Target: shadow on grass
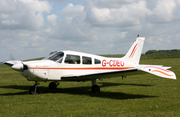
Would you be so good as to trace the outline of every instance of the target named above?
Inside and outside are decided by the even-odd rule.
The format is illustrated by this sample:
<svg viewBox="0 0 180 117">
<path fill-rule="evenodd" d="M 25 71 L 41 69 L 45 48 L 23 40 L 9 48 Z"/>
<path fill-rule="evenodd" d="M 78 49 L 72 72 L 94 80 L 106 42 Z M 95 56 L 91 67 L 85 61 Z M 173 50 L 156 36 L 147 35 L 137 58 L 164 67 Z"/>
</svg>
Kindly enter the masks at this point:
<svg viewBox="0 0 180 117">
<path fill-rule="evenodd" d="M 107 92 L 102 91 L 99 93 L 91 93 L 91 87 L 89 86 L 83 87 L 79 87 L 63 88 L 58 88 L 55 90 L 49 90 L 48 87 L 38 86 L 40 93 L 41 94 L 52 93 L 56 93 L 60 94 L 62 93 L 66 94 L 79 95 L 86 95 L 92 97 L 109 98 L 114 99 L 118 99 L 122 100 L 131 99 L 148 98 L 154 98 L 159 96 L 153 96 L 138 94 L 131 94 L 119 92 L 111 92 L 107 91 Z M 21 95 L 28 95 L 29 88 L 32 86 L 22 86 L 14 85 L 11 85 L 7 86 L 0 86 L 0 88 L 11 89 L 26 90 L 22 92 L 10 93 L 0 94 L 0 96 L 4 96 Z M 151 85 L 139 84 L 135 84 L 119 83 L 108 83 L 105 82 L 101 83 L 97 83 L 103 85 L 99 87 L 102 87 L 100 88 L 106 87 L 122 85 L 140 86 L 153 86 Z"/>
</svg>

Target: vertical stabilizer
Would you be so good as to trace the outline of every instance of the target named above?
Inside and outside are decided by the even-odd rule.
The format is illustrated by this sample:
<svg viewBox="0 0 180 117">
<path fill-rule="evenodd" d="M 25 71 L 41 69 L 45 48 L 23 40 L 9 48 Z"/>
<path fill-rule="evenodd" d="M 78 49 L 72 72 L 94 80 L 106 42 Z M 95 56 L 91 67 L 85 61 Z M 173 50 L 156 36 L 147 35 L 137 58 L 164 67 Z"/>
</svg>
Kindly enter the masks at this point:
<svg viewBox="0 0 180 117">
<path fill-rule="evenodd" d="M 134 64 L 139 64 L 139 62 L 141 55 L 142 51 L 145 38 L 143 37 L 138 37 L 131 47 L 128 52 L 123 58 L 124 60 L 130 62 Z"/>
</svg>

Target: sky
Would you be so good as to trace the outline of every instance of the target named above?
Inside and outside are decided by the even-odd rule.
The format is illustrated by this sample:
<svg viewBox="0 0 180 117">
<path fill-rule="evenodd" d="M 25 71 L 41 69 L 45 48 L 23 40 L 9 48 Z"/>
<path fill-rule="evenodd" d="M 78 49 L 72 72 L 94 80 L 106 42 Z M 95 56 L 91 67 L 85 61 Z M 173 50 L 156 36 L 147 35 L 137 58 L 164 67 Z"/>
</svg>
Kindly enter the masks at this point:
<svg viewBox="0 0 180 117">
<path fill-rule="evenodd" d="M 59 50 L 71 50 L 94 54 L 125 54 L 139 35 L 146 38 L 144 45 L 143 52 L 144 53 L 149 50 L 163 50 L 180 49 L 180 0 L 0 0 L 0 62 L 3 61 L 12 59 L 23 60 L 48 56 L 51 52 Z"/>
</svg>

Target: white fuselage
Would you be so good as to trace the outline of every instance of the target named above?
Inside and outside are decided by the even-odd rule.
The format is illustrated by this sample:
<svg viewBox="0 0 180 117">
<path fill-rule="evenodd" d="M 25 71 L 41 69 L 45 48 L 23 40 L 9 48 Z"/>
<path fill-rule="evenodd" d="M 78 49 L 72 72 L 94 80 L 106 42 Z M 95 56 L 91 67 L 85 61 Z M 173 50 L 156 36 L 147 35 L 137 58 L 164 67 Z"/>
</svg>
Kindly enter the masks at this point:
<svg viewBox="0 0 180 117">
<path fill-rule="evenodd" d="M 66 77 L 71 77 L 75 76 L 78 78 L 78 76 L 84 76 L 96 74 L 100 74 L 104 73 L 120 71 L 127 70 L 132 70 L 137 68 L 137 65 L 127 62 L 121 58 L 108 58 L 95 55 L 87 54 L 78 52 L 70 51 L 63 51 L 64 55 L 61 62 L 49 60 L 43 60 L 35 61 L 23 62 L 28 66 L 28 70 L 23 71 L 22 74 L 24 76 L 29 80 L 38 81 L 53 81 L 66 80 Z M 74 58 L 73 62 L 69 63 L 68 64 L 67 58 L 69 55 L 72 59 L 74 56 Z M 80 78 L 82 79 L 79 80 L 87 80 L 85 76 L 85 79 Z M 76 60 L 74 59 L 79 58 L 77 63 Z M 76 77 L 70 80 L 74 80 L 73 79 L 77 80 Z M 96 77 L 93 79 L 97 79 Z M 100 76 L 103 78 L 105 77 Z"/>
</svg>

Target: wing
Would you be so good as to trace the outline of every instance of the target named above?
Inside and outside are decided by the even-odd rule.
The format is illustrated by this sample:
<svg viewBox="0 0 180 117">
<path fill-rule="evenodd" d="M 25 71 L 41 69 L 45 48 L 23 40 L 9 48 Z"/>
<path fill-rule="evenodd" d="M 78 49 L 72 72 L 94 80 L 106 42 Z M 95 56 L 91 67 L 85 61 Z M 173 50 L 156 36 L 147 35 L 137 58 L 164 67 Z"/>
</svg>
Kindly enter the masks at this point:
<svg viewBox="0 0 180 117">
<path fill-rule="evenodd" d="M 75 76 L 65 76 L 61 77 L 61 80 L 66 81 L 85 81 L 97 79 L 108 78 L 113 77 L 117 77 L 133 75 L 139 75 L 149 73 L 160 77 L 172 79 L 176 79 L 176 76 L 174 72 L 167 70 L 168 69 L 172 67 L 164 67 L 161 65 L 139 65 L 139 67 L 137 68 L 123 70 L 119 70 L 106 72 L 96 73 L 83 75 Z"/>
<path fill-rule="evenodd" d="M 160 65 L 139 65 L 138 71 L 139 70 L 152 74 L 160 77 L 172 79 L 176 79 L 176 77 L 175 73 L 169 70 L 166 70 L 172 67 L 164 67 Z"/>
<path fill-rule="evenodd" d="M 138 69 L 136 68 L 132 68 L 134 69 L 120 70 L 106 72 L 96 73 L 83 75 L 77 76 L 65 76 L 61 77 L 61 80 L 66 81 L 85 81 L 97 79 L 107 78 L 114 77 L 118 77 L 130 75 L 144 74 L 146 73 L 142 71 L 138 71 Z"/>
</svg>

